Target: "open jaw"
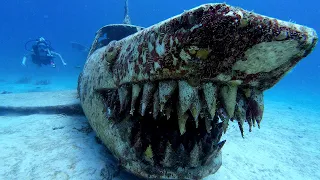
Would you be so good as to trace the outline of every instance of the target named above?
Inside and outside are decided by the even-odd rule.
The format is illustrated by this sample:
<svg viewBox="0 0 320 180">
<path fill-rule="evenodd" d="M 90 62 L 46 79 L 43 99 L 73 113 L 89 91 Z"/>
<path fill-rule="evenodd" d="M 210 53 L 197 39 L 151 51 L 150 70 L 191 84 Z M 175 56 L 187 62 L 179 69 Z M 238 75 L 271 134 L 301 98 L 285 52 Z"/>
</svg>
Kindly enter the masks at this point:
<svg viewBox="0 0 320 180">
<path fill-rule="evenodd" d="M 112 41 L 106 46 L 98 48 L 92 46 L 86 63 L 78 81 L 78 91 L 82 107 L 87 118 L 97 135 L 119 161 L 126 170 L 140 176 L 148 178 L 198 179 L 216 172 L 222 164 L 221 151 L 225 141 L 220 139 L 222 135 L 227 129 L 230 120 L 238 123 L 241 135 L 246 122 L 250 131 L 252 126 L 260 126 L 263 113 L 263 92 L 272 87 L 303 58 L 311 53 L 317 42 L 317 35 L 313 29 L 263 16 L 224 4 L 206 4 L 185 12 L 153 26 L 149 27 L 118 41 Z"/>
<path fill-rule="evenodd" d="M 154 174 L 153 178 L 158 177 L 181 178 L 188 177 L 192 179 L 197 179 L 207 174 L 211 174 L 218 170 L 221 164 L 221 149 L 225 142 L 220 140 L 222 133 L 226 131 L 229 119 L 237 121 L 242 135 L 244 121 L 248 122 L 251 130 L 252 125 L 259 124 L 262 118 L 263 108 L 263 96 L 261 91 L 251 88 L 238 88 L 235 83 L 225 84 L 220 84 L 216 82 L 204 82 L 200 85 L 192 86 L 189 82 L 185 81 L 164 80 L 157 82 L 147 82 L 143 84 L 129 84 L 123 85 L 116 90 L 100 90 L 99 92 L 105 108 L 105 114 L 109 120 L 114 121 L 114 128 L 120 129 L 124 127 L 128 128 L 123 132 L 124 141 L 129 142 L 129 147 L 134 154 L 136 164 L 129 169 L 135 168 L 137 176 L 143 174 L 146 168 L 147 174 Z M 132 166 L 129 162 L 128 166 Z"/>
</svg>

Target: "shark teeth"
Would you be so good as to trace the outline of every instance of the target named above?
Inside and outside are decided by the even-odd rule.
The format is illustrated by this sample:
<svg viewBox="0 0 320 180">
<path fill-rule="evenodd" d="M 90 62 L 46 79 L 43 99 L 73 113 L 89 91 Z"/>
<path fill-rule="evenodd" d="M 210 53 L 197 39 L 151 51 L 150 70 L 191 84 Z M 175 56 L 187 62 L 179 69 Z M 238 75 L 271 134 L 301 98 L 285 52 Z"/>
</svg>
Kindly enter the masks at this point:
<svg viewBox="0 0 320 180">
<path fill-rule="evenodd" d="M 201 109 L 201 105 L 200 100 L 198 94 L 196 94 L 196 97 L 195 95 L 194 100 L 190 107 L 190 110 L 193 117 L 195 121 L 196 125 L 197 129 L 198 128 L 198 124 L 199 124 L 198 118 L 200 114 Z"/>
<path fill-rule="evenodd" d="M 208 110 L 211 116 L 211 118 L 214 118 L 216 111 L 216 102 L 217 92 L 217 88 L 213 83 L 209 82 L 210 83 L 206 83 L 202 86 L 205 98 L 208 108 Z"/>
<path fill-rule="evenodd" d="M 173 157 L 174 150 L 173 150 L 172 146 L 168 141 L 166 147 L 164 155 L 164 157 L 161 163 L 164 167 L 170 167 L 172 165 L 173 161 L 174 161 L 172 157 Z"/>
<path fill-rule="evenodd" d="M 196 142 L 191 152 L 190 153 L 190 159 L 189 166 L 192 167 L 197 167 L 201 164 L 200 160 L 200 156 L 202 153 L 202 148 L 201 144 L 200 147 L 197 142 Z"/>
<path fill-rule="evenodd" d="M 179 107 L 178 107 L 180 111 L 182 114 L 186 112 L 190 107 L 193 99 L 193 97 L 196 92 L 194 90 L 187 82 L 183 81 L 179 81 Z"/>
<path fill-rule="evenodd" d="M 223 126 L 223 131 L 225 134 L 228 127 L 229 123 L 229 118 L 227 112 L 226 113 L 225 109 L 221 108 L 219 109 L 218 109 L 217 113 L 222 122 Z"/>
<path fill-rule="evenodd" d="M 199 96 L 197 87 L 193 87 L 188 84 L 188 82 L 184 81 L 179 81 L 178 85 L 179 89 L 179 106 L 178 108 L 180 112 L 179 114 L 181 115 L 185 113 L 186 113 L 187 110 L 190 110 L 193 117 L 196 122 L 196 126 L 198 123 L 198 117 L 200 113 L 201 108 Z"/>
<path fill-rule="evenodd" d="M 152 150 L 151 143 L 147 148 L 144 153 L 144 159 L 150 163 L 151 164 L 155 163 L 154 162 L 153 158 L 153 154 L 154 154 Z"/>
<path fill-rule="evenodd" d="M 264 108 L 263 101 L 263 94 L 261 91 L 254 89 L 249 89 L 251 90 L 246 89 L 245 92 L 246 97 L 248 97 L 247 99 L 246 118 L 247 121 L 249 125 L 249 129 L 250 133 L 252 130 L 252 126 L 256 127 L 255 126 L 256 121 L 260 129 L 260 121 L 261 123 Z"/>
<path fill-rule="evenodd" d="M 254 119 L 257 123 L 258 124 L 258 128 L 260 128 L 260 124 L 262 120 L 264 108 L 264 105 L 263 92 L 258 90 L 254 90 L 253 93 L 252 98 L 254 102 L 255 100 L 256 104 L 256 108 L 257 112 L 254 118 Z"/>
<path fill-rule="evenodd" d="M 157 119 L 160 107 L 159 96 L 159 90 L 158 90 L 154 93 L 153 100 L 153 118 L 156 119 Z"/>
<path fill-rule="evenodd" d="M 162 81 L 164 82 L 159 82 L 159 91 L 160 107 L 160 112 L 162 112 L 163 111 L 166 104 L 168 100 L 171 96 L 177 87 L 177 82 L 175 81 Z"/>
<path fill-rule="evenodd" d="M 151 83 L 145 83 L 143 87 L 143 92 L 141 102 L 140 109 L 140 113 L 143 117 L 144 116 L 147 108 L 149 104 L 150 100 L 152 97 L 155 87 L 155 85 Z"/>
<path fill-rule="evenodd" d="M 257 124 L 259 128 L 262 119 L 264 107 L 263 96 L 263 92 L 253 88 L 247 88 L 237 87 L 240 85 L 232 82 L 218 85 L 213 82 L 196 83 L 194 87 L 186 80 L 181 80 L 177 81 L 169 80 L 153 83 L 147 82 L 142 85 L 138 84 L 126 85 L 121 86 L 115 91 L 108 89 L 104 96 L 106 108 L 106 112 L 109 117 L 118 118 L 117 114 L 125 115 L 123 113 L 130 108 L 130 116 L 134 114 L 137 107 L 141 116 L 145 118 L 151 116 L 154 120 L 164 117 L 168 120 L 172 118 L 176 119 L 181 137 L 187 131 L 186 124 L 189 118 L 194 121 L 195 128 L 203 129 L 208 133 L 215 131 L 214 124 L 221 120 L 223 132 L 226 133 L 229 124 L 229 120 L 237 120 L 242 137 L 244 136 L 243 124 L 247 121 L 250 133 L 253 127 Z"/>
<path fill-rule="evenodd" d="M 189 116 L 187 115 L 189 114 L 178 112 L 178 123 L 179 127 L 180 135 L 183 135 L 186 131 L 186 123 Z"/>
<path fill-rule="evenodd" d="M 210 133 L 212 128 L 212 124 L 211 126 L 212 120 L 208 118 L 205 118 L 205 125 L 207 133 Z"/>
<path fill-rule="evenodd" d="M 222 87 L 220 92 L 223 104 L 225 108 L 227 113 L 230 118 L 234 116 L 234 112 L 236 103 L 237 91 L 238 87 L 235 85 L 226 85 Z"/>
<path fill-rule="evenodd" d="M 165 111 L 164 115 L 166 116 L 167 120 L 169 120 L 171 116 L 172 108 L 172 107 L 170 104 L 169 106 L 165 108 Z"/>
<path fill-rule="evenodd" d="M 253 126 L 251 114 L 246 116 L 249 127 L 249 132 L 252 132 L 252 126 Z"/>
<path fill-rule="evenodd" d="M 226 141 L 227 140 L 224 140 L 216 144 L 214 144 L 211 148 L 211 152 L 209 153 L 208 154 L 204 159 L 203 165 L 208 165 L 210 161 L 214 158 L 214 156 L 220 152 Z"/>
<path fill-rule="evenodd" d="M 141 90 L 141 89 L 140 85 L 136 84 L 133 84 L 132 87 L 132 93 L 131 108 L 130 113 L 132 116 L 135 110 L 135 105 Z"/>
<path fill-rule="evenodd" d="M 124 111 L 127 107 L 129 103 L 131 91 L 130 93 L 130 86 L 121 86 L 118 90 L 119 99 L 120 103 L 120 112 Z"/>
<path fill-rule="evenodd" d="M 129 109 L 131 116 L 126 116 L 137 121 L 124 121 L 135 124 L 130 137 L 131 145 L 136 151 L 137 155 L 146 163 L 153 165 L 160 165 L 164 167 L 182 166 L 188 168 L 193 168 L 211 163 L 224 145 L 225 141 L 219 142 L 224 132 L 225 134 L 230 122 L 236 120 L 243 138 L 244 136 L 244 130 L 243 125 L 246 121 L 249 125 L 249 131 L 252 132 L 252 126 L 256 125 L 260 128 L 263 112 L 263 92 L 253 88 L 244 88 L 237 84 L 231 82 L 222 84 L 207 81 L 202 83 L 197 82 L 192 84 L 186 80 L 180 80 L 176 81 L 151 82 L 142 84 L 122 85 L 117 89 L 107 90 L 103 94 L 102 98 L 106 107 L 105 112 L 111 120 L 121 118 L 123 121 Z M 159 140 L 159 144 L 154 142 Z M 153 118 L 155 121 L 148 120 Z"/>
<path fill-rule="evenodd" d="M 243 124 L 246 119 L 246 108 L 245 97 L 240 93 L 238 93 L 238 98 L 237 103 L 235 108 L 235 112 L 234 116 L 237 121 L 238 121 L 238 124 L 242 137 L 244 137 Z"/>
<path fill-rule="evenodd" d="M 226 131 L 228 126 L 229 120 L 230 117 L 231 119 L 234 115 L 234 112 L 236 103 L 237 91 L 238 87 L 236 85 L 230 84 L 229 85 L 225 85 L 221 87 L 220 92 L 220 94 L 223 106 L 224 106 L 224 110 L 223 108 L 219 109 L 220 115 L 220 117 L 223 117 L 224 125 L 224 134 Z"/>
</svg>

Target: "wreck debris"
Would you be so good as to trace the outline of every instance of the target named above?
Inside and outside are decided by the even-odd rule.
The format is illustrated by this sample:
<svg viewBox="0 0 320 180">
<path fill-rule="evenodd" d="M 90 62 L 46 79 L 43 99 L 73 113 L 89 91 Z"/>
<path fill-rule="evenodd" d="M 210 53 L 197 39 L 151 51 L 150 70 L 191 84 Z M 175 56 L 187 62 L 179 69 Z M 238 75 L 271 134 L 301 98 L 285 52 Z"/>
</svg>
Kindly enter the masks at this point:
<svg viewBox="0 0 320 180">
<path fill-rule="evenodd" d="M 225 4 L 204 4 L 150 27 L 118 40 L 97 48 L 97 41 L 101 34 L 97 34 L 79 81 L 79 91 L 81 103 L 85 113 L 91 125 L 105 144 L 117 158 L 121 159 L 122 166 L 127 170 L 135 174 L 146 178 L 193 179 L 198 179 L 216 172 L 221 165 L 221 150 L 226 140 L 221 141 L 222 134 L 227 131 L 228 125 L 233 121 L 237 121 L 242 137 L 244 133 L 243 125 L 247 122 L 250 132 L 256 124 L 260 127 L 264 112 L 263 92 L 272 87 L 291 69 L 302 59 L 311 53 L 317 42 L 318 37 L 315 31 L 310 28 L 264 16 Z"/>
</svg>

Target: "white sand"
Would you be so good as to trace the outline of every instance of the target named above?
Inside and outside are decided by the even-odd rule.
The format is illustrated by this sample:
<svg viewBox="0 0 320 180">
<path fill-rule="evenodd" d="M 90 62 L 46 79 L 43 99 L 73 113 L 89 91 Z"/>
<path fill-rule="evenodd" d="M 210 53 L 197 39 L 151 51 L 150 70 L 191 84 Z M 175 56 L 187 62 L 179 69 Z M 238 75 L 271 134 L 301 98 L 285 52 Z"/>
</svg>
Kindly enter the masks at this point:
<svg viewBox="0 0 320 180">
<path fill-rule="evenodd" d="M 18 93 L 6 94 L 0 95 L 0 103 L 1 101 L 0 108 L 1 106 L 8 107 L 36 107 L 57 106 L 64 106 L 68 105 L 79 104 L 80 102 L 78 98 L 77 99 L 77 94 L 76 90 L 64 90 L 66 91 L 45 92 L 38 92 L 22 93 Z"/>
<path fill-rule="evenodd" d="M 303 108 L 298 104 L 294 105 L 285 103 L 279 103 L 267 101 L 265 104 L 265 113 L 263 121 L 260 129 L 254 127 L 252 133 L 248 133 L 248 126 L 245 135 L 245 139 L 242 139 L 238 128 L 234 122 L 226 134 L 222 139 L 228 139 L 223 149 L 223 165 L 216 174 L 205 178 L 205 180 L 221 180 L 225 179 L 232 180 L 242 179 L 251 180 L 283 179 L 286 180 L 290 179 L 295 180 L 316 180 L 320 179 L 320 139 L 318 138 L 320 134 L 320 122 L 317 121 L 320 114 L 320 108 L 314 109 Z"/>
<path fill-rule="evenodd" d="M 68 117 L 56 115 L 31 115 L 29 116 L 0 116 L 0 179 L 101 179 L 109 177 L 116 171 L 115 165 L 105 147 L 97 143 L 92 132 L 88 135 L 73 128 L 80 128 L 88 126 L 84 117 Z M 204 180 L 239 179 L 253 180 L 260 179 L 301 179 L 305 180 L 320 179 L 320 142 L 319 138 L 320 132 L 320 124 L 318 120 L 320 113 L 319 105 L 309 109 L 298 103 L 294 105 L 267 100 L 265 104 L 265 112 L 261 128 L 253 128 L 253 132 L 249 133 L 246 125 L 245 139 L 242 139 L 236 123 L 232 123 L 227 133 L 221 139 L 228 139 L 223 149 L 223 165 L 216 174 L 209 176 Z M 116 179 L 136 179 L 122 172 Z"/>
<path fill-rule="evenodd" d="M 13 74 L 9 74 L 11 75 L 0 75 L 0 77 L 7 77 L 5 78 L 0 78 L 0 94 L 4 91 L 15 93 L 36 92 L 52 91 L 63 90 L 72 90 L 76 89 L 77 85 L 77 80 L 78 76 L 73 74 L 69 76 L 65 77 L 66 76 L 59 76 L 49 75 L 45 76 L 41 75 L 37 76 L 30 74 L 28 74 L 24 76 L 20 76 Z M 27 77 L 31 79 L 29 83 L 23 84 L 16 83 L 16 80 L 17 81 L 25 77 Z M 48 80 L 50 83 L 46 85 L 36 85 L 37 80 L 38 81 L 42 81 L 43 80 Z"/>
<path fill-rule="evenodd" d="M 103 172 L 106 179 L 110 179 L 112 175 L 116 170 L 116 165 L 108 153 L 105 147 L 96 142 L 93 131 L 88 134 L 84 131 L 78 131 L 77 129 L 85 128 L 89 125 L 84 117 L 67 117 L 56 115 L 29 115 L 31 116 L 0 117 L 0 170 L 0 179 L 57 179 L 61 180 L 70 179 L 93 179 L 102 179 L 101 172 Z M 116 179 L 127 179 L 129 176 L 123 173 Z M 106 171 L 101 169 L 108 167 Z"/>
</svg>

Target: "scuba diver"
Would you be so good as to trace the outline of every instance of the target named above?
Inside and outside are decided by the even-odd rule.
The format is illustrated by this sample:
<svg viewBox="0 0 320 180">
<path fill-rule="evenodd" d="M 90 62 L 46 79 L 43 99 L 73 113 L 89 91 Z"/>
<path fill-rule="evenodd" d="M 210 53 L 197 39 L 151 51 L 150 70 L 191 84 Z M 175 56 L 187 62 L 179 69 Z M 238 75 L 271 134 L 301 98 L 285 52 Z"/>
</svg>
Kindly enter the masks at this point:
<svg viewBox="0 0 320 180">
<path fill-rule="evenodd" d="M 41 67 L 43 63 L 43 65 L 49 65 L 49 64 L 54 68 L 56 67 L 55 63 L 53 59 L 57 56 L 60 58 L 63 65 L 67 65 L 60 54 L 56 52 L 52 51 L 53 50 L 49 42 L 42 37 L 41 37 L 36 40 L 28 41 L 25 45 L 25 49 L 31 52 L 32 53 L 28 55 L 32 57 L 31 58 L 33 63 L 36 64 Z M 35 41 L 37 42 L 33 45 L 32 46 L 32 50 L 28 50 L 26 47 L 29 42 L 33 42 L 31 41 Z M 27 55 L 23 56 L 22 65 L 26 66 Z"/>
</svg>

